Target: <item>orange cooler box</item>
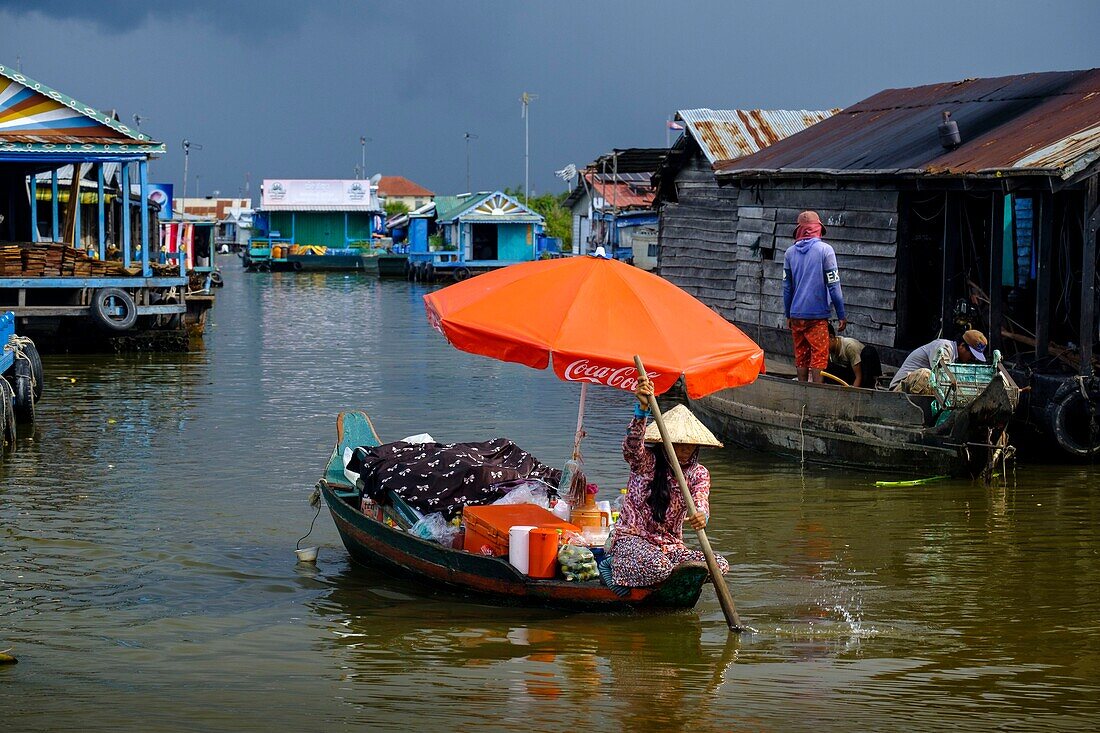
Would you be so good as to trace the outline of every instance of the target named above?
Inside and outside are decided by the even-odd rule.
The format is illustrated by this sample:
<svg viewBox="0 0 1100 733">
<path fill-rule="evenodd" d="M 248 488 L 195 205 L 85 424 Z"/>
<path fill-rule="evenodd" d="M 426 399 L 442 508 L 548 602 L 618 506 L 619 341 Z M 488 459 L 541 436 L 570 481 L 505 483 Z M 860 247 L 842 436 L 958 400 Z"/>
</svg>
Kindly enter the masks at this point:
<svg viewBox="0 0 1100 733">
<path fill-rule="evenodd" d="M 480 553 L 483 546 L 488 546 L 496 557 L 508 555 L 510 527 L 527 525 L 541 528 L 560 529 L 564 532 L 580 532 L 580 528 L 570 523 L 561 521 L 557 516 L 547 510 L 532 504 L 468 506 L 463 509 L 463 521 L 465 525 L 464 550 L 475 553 Z"/>
</svg>

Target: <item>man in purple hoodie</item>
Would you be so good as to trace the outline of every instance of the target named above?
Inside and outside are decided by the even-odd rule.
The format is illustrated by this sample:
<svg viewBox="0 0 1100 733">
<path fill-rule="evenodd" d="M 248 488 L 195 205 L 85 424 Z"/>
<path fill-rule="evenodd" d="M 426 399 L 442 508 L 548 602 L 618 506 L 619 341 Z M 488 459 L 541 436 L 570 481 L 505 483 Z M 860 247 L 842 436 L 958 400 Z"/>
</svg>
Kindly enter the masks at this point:
<svg viewBox="0 0 1100 733">
<path fill-rule="evenodd" d="M 820 372 L 827 367 L 829 355 L 828 320 L 834 307 L 838 318 L 837 332 L 846 329 L 846 313 L 841 288 L 839 272 L 833 248 L 822 240 L 825 230 L 816 211 L 804 211 L 798 217 L 794 244 L 786 250 L 784 258 L 783 294 L 785 315 L 793 337 L 796 370 L 800 381 L 822 382 Z"/>
</svg>

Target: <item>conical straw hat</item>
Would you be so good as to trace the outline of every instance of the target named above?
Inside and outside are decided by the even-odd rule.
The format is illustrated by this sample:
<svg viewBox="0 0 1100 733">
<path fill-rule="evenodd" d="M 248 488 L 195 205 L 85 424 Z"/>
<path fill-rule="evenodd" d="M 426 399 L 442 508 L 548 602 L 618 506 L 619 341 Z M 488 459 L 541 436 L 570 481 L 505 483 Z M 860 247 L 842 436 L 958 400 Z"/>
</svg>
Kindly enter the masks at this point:
<svg viewBox="0 0 1100 733">
<path fill-rule="evenodd" d="M 678 405 L 663 414 L 663 421 L 672 443 L 689 444 L 704 446 L 723 447 L 723 445 L 706 426 L 701 423 L 685 405 Z M 661 437 L 656 422 L 652 422 L 647 428 L 644 436 L 645 442 L 661 442 Z"/>
</svg>

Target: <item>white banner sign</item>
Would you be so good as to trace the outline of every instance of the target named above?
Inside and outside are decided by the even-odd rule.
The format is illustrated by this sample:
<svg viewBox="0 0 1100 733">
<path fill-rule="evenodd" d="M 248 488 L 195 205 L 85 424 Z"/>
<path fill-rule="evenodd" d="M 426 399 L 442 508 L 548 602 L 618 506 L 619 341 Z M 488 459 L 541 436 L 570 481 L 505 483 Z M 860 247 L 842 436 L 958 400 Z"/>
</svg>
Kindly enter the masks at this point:
<svg viewBox="0 0 1100 733">
<path fill-rule="evenodd" d="M 299 207 L 307 209 L 325 208 L 335 210 L 378 210 L 377 202 L 372 195 L 370 182 L 366 180 L 316 180 L 294 179 L 264 179 L 260 207 L 265 210 L 280 209 L 289 210 Z"/>
</svg>

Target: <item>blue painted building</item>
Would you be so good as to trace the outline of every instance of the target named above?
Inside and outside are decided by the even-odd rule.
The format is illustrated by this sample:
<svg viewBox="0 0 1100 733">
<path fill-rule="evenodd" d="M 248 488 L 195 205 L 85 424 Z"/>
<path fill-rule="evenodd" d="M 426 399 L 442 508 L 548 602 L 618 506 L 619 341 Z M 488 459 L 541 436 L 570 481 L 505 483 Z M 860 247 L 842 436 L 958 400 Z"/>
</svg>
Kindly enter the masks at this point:
<svg viewBox="0 0 1100 733">
<path fill-rule="evenodd" d="M 545 229 L 545 218 L 499 190 L 456 196 L 436 196 L 434 218 L 425 215 L 409 217 L 409 261 L 416 263 L 430 262 L 435 269 L 449 270 L 462 269 L 467 274 L 472 270 L 487 270 L 538 259 L 537 242 Z M 436 235 L 430 235 L 434 223 Z"/>
<path fill-rule="evenodd" d="M 30 78 L 12 68 L 0 65 L 0 204 L 0 309 L 10 309 L 25 325 L 89 316 L 107 331 L 124 331 L 141 323 L 151 324 L 159 318 L 172 318 L 178 329 L 179 316 L 186 313 L 187 272 L 181 255 L 162 248 L 146 196 L 148 160 L 165 149 L 164 145 L 125 125 L 115 118 Z M 94 216 L 94 226 L 80 219 Z"/>
</svg>

